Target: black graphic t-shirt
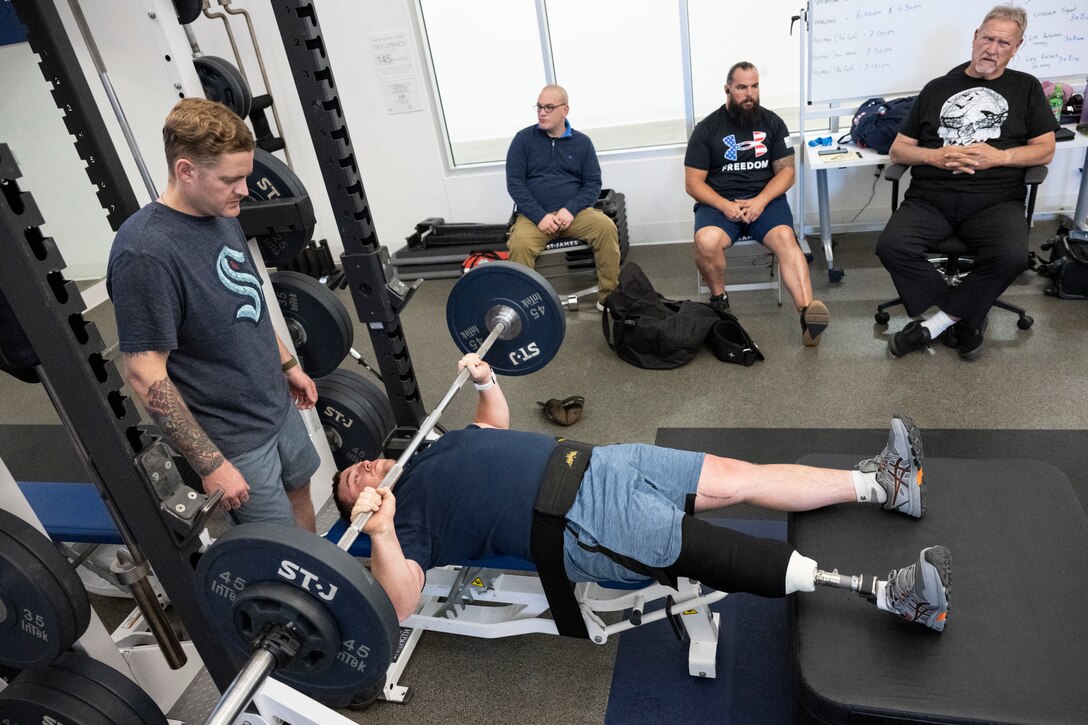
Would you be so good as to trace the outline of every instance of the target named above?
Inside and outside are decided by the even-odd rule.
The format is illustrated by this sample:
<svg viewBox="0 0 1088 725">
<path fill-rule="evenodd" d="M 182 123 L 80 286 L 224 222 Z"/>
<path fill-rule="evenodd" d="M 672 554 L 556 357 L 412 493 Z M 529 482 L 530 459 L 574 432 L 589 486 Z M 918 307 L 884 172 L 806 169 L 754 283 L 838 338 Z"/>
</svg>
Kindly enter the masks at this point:
<svg viewBox="0 0 1088 725">
<path fill-rule="evenodd" d="M 1028 140 L 1057 129 L 1058 125 L 1036 78 L 1026 73 L 1007 69 L 995 80 L 968 77 L 965 63 L 926 85 L 899 130 L 903 135 L 918 140 L 923 149 L 955 145 L 964 146 L 974 143 L 987 143 L 1002 150 L 1026 145 Z M 928 165 L 919 165 L 912 168 L 912 187 L 920 190 L 989 193 L 1014 191 L 1023 184 L 1024 168 L 1000 167 L 978 171 L 974 174 L 957 174 Z"/>
<path fill-rule="evenodd" d="M 707 184 L 719 194 L 730 200 L 751 198 L 759 194 L 773 176 L 772 162 L 794 155 L 794 151 L 787 126 L 779 116 L 766 109 L 761 109 L 760 120 L 753 127 L 742 127 L 735 122 L 724 105 L 697 124 L 688 143 L 684 163 L 686 167 L 708 171 Z"/>
<path fill-rule="evenodd" d="M 114 304 L 120 351 L 128 353 L 149 351 L 168 352 L 167 372 L 198 422 L 226 457 L 233 457 L 266 443 L 278 431 L 292 406 L 260 277 L 236 218 L 193 217 L 156 202 L 141 208 L 120 227 L 111 251 L 107 272 L 107 290 Z"/>
</svg>

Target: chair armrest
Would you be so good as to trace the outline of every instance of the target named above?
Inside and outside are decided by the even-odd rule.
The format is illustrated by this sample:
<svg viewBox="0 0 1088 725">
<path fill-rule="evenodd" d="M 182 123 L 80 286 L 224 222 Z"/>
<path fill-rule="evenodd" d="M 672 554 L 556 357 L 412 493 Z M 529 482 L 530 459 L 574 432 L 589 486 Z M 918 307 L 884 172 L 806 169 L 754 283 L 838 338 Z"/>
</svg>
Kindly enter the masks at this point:
<svg viewBox="0 0 1088 725">
<path fill-rule="evenodd" d="M 884 179 L 891 181 L 899 181 L 903 175 L 909 168 L 907 165 L 897 163 L 893 163 L 886 166 L 883 173 Z"/>
<path fill-rule="evenodd" d="M 1048 167 L 1044 165 L 1036 165 L 1027 168 L 1025 171 L 1025 184 L 1039 186 L 1045 179 L 1048 172 Z"/>
<path fill-rule="evenodd" d="M 1048 171 L 1048 167 L 1044 165 L 1036 165 L 1027 168 L 1025 171 L 1025 180 L 1028 190 L 1026 208 L 1026 219 L 1028 227 L 1031 227 L 1039 186 L 1046 176 Z"/>
</svg>

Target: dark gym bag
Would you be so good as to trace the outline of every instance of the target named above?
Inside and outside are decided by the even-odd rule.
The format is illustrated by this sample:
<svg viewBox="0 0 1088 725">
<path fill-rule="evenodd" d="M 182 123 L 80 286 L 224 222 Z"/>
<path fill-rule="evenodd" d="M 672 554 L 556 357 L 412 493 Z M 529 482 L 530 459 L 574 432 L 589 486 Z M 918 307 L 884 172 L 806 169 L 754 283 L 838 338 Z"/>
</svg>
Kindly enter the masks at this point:
<svg viewBox="0 0 1088 725">
<path fill-rule="evenodd" d="M 637 263 L 629 262 L 621 269 L 618 288 L 605 300 L 605 310 L 602 314 L 602 329 L 609 345 L 621 359 L 640 368 L 653 369 L 669 369 L 681 366 L 691 361 L 706 342 L 708 333 L 713 325 L 722 317 L 707 304 L 702 302 L 669 300 L 658 293 Z"/>
</svg>

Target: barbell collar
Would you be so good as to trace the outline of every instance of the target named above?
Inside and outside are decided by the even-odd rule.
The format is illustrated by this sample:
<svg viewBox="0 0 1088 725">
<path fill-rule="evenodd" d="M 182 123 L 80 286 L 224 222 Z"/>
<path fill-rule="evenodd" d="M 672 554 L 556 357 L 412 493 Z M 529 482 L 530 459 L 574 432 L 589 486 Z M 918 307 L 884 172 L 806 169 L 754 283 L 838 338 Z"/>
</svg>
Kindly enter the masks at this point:
<svg viewBox="0 0 1088 725">
<path fill-rule="evenodd" d="M 514 338 L 521 332 L 522 326 L 520 317 L 514 309 L 506 305 L 499 304 L 489 309 L 485 314 L 485 324 L 488 330 L 492 331 L 500 322 L 506 326 L 500 335 L 500 339 L 506 340 Z M 487 350 L 483 350 L 479 354 L 482 359 Z"/>
</svg>

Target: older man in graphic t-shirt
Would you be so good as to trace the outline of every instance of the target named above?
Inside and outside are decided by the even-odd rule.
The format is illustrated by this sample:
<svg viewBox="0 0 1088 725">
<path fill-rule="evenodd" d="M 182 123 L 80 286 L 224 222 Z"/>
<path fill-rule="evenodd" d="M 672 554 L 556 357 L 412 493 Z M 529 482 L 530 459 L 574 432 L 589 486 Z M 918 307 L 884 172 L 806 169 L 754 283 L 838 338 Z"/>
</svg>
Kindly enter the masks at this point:
<svg viewBox="0 0 1088 725">
<path fill-rule="evenodd" d="M 974 34 L 971 60 L 925 85 L 890 149 L 891 161 L 912 167 L 912 180 L 901 206 L 893 215 L 878 241 L 876 252 L 891 276 L 908 315 L 916 318 L 935 305 L 938 311 L 927 320 L 911 322 L 889 340 L 888 349 L 892 358 L 927 347 L 930 341 L 939 337 L 967 360 L 978 356 L 982 350 L 985 321 L 989 308 L 1028 264 L 1028 231 L 1024 219 L 1024 168 L 1049 163 L 1054 153 L 1056 122 L 1036 77 L 1006 68 L 1023 41 L 1027 20 L 1024 9 L 999 5 L 989 12 Z M 928 250 L 953 233 L 970 247 L 975 264 L 957 287 L 949 287 L 926 257 Z"/>
</svg>

